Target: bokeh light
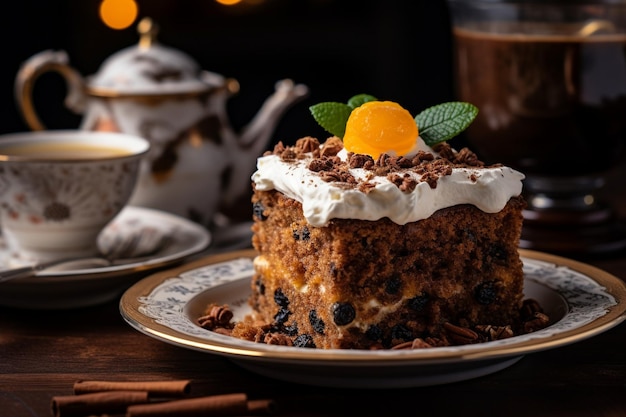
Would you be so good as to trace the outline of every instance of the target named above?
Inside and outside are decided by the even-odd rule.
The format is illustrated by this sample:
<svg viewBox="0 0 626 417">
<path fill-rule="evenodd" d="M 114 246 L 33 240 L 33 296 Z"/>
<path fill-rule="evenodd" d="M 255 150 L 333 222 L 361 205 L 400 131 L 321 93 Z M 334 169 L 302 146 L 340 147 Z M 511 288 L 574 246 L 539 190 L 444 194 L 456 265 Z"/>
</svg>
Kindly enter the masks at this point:
<svg viewBox="0 0 626 417">
<path fill-rule="evenodd" d="M 102 20 L 108 27 L 119 30 L 124 29 L 133 24 L 138 14 L 138 6 L 134 0 L 103 0 L 100 6 L 99 13 Z"/>
</svg>

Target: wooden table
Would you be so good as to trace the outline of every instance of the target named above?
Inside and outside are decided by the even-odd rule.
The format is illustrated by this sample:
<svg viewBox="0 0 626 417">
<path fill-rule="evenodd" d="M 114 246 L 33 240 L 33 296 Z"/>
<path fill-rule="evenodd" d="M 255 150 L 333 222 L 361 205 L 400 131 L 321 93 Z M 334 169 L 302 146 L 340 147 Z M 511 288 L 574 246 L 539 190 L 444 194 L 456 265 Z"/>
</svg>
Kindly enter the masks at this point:
<svg viewBox="0 0 626 417">
<path fill-rule="evenodd" d="M 245 392 L 251 397 L 270 397 L 277 401 L 279 416 L 392 416 L 397 415 L 538 416 L 626 416 L 626 324 L 622 324 L 598 336 L 563 347 L 528 355 L 510 367 L 496 373 L 467 381 L 437 386 L 374 391 L 315 387 L 283 382 L 247 372 L 223 357 L 174 346 L 151 338 L 131 328 L 120 316 L 117 300 L 100 306 L 68 311 L 26 311 L 0 307 L 0 417 L 51 416 L 50 405 L 52 396 L 72 394 L 73 383 L 79 379 L 128 380 L 153 380 L 190 379 L 196 382 L 194 393 L 201 395 L 237 392 Z M 606 257 L 583 260 L 626 280 L 626 252 Z M 620 208 L 624 214 L 624 191 L 619 191 Z"/>
<path fill-rule="evenodd" d="M 564 347 L 528 355 L 512 366 L 500 372 L 468 381 L 439 386 L 371 391 L 303 386 L 262 377 L 244 370 L 222 357 L 178 347 L 153 339 L 134 330 L 120 317 L 117 300 L 100 306 L 68 311 L 34 311 L 0 308 L 0 417 L 51 416 L 50 405 L 52 396 L 72 394 L 73 383 L 79 379 L 128 380 L 192 379 L 199 395 L 235 392 L 246 392 L 252 397 L 270 397 L 276 399 L 281 416 L 371 416 L 442 413 L 446 415 L 569 416 L 626 416 L 626 325 L 622 324 L 593 338 Z M 626 275 L 626 255 L 589 262 L 623 279 Z"/>
</svg>

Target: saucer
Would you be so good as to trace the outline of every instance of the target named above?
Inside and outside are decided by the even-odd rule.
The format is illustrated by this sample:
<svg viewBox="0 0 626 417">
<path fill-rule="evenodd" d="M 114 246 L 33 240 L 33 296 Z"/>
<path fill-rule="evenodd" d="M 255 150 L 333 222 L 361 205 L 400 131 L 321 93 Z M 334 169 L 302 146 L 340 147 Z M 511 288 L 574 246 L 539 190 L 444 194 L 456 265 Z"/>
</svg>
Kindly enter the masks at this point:
<svg viewBox="0 0 626 417">
<path fill-rule="evenodd" d="M 146 274 L 162 268 L 174 266 L 186 258 L 207 248 L 211 241 L 211 235 L 203 226 L 173 214 L 142 207 L 128 206 L 104 229 L 99 238 L 99 244 L 101 248 L 109 246 L 111 242 L 122 241 L 134 234 L 149 229 L 155 233 L 168 235 L 168 244 L 153 255 L 132 263 L 72 270 L 43 270 L 35 277 L 0 283 L 0 306 L 34 309 L 53 309 L 85 307 L 106 302 L 118 297 L 127 288 Z M 4 241 L 0 236 L 0 269 L 7 269 L 9 254 Z"/>
<path fill-rule="evenodd" d="M 120 301 L 120 312 L 129 325 L 147 336 L 181 347 L 223 356 L 245 369 L 269 377 L 291 382 L 338 388 L 399 388 L 445 384 L 487 375 L 511 366 L 526 355 L 575 343 L 609 330 L 626 319 L 626 286 L 619 278 L 592 266 L 568 259 L 534 251 L 520 250 L 524 266 L 524 298 L 536 299 L 552 321 L 546 328 L 531 333 L 494 341 L 467 345 L 408 350 L 314 349 L 249 342 L 207 330 L 199 326 L 196 321 L 208 304 L 229 304 L 236 322 L 252 312 L 248 301 L 253 270 L 252 260 L 256 253 L 251 250 L 209 256 L 176 268 L 156 273 L 137 282 L 126 291 Z"/>
</svg>

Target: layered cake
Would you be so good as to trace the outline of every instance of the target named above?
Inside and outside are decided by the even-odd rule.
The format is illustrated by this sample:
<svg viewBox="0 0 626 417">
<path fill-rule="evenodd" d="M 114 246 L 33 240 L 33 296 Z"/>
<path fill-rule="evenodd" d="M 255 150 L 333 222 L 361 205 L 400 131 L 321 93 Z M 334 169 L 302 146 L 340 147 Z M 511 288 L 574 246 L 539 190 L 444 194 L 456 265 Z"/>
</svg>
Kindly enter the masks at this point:
<svg viewBox="0 0 626 417">
<path fill-rule="evenodd" d="M 253 246 L 257 250 L 250 302 L 254 313 L 248 320 L 232 324 L 228 334 L 249 340 L 314 348 L 367 349 L 438 346 L 471 343 L 507 337 L 533 329 L 524 328 L 522 263 L 517 252 L 524 204 L 521 194 L 523 174 L 502 165 L 486 166 L 467 148 L 457 151 L 445 142 L 473 120 L 476 109 L 465 103 L 450 103 L 414 119 L 396 103 L 380 102 L 368 96 L 343 111 L 347 119 L 330 125 L 332 136 L 322 142 L 312 137 L 301 138 L 292 146 L 279 145 L 259 159 L 253 178 Z M 332 105 L 315 118 L 322 124 Z"/>
</svg>

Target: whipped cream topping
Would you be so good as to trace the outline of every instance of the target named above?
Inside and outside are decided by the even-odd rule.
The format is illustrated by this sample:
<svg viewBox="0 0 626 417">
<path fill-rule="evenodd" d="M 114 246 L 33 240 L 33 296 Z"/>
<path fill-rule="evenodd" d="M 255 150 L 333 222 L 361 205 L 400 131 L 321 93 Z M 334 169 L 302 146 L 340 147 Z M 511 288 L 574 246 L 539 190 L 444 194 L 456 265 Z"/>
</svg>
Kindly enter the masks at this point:
<svg viewBox="0 0 626 417">
<path fill-rule="evenodd" d="M 413 189 L 403 191 L 386 176 L 373 176 L 371 171 L 363 168 L 350 168 L 349 173 L 360 183 L 368 183 L 367 190 L 357 186 L 347 186 L 343 183 L 323 180 L 320 174 L 307 168 L 313 157 L 313 153 L 306 153 L 302 159 L 286 160 L 275 154 L 262 156 L 257 161 L 257 171 L 253 174 L 252 179 L 257 190 L 262 191 L 276 190 L 302 204 L 304 217 L 312 226 L 323 227 L 332 219 L 354 219 L 375 221 L 386 217 L 400 225 L 428 218 L 438 210 L 462 204 L 470 204 L 487 213 L 494 213 L 502 210 L 511 197 L 521 195 L 523 174 L 513 169 L 503 166 L 481 167 L 453 167 L 451 174 L 439 177 L 434 188 L 427 182 L 422 180 L 422 175 L 410 169 L 401 171 L 402 175 L 408 175 L 418 183 Z M 346 153 L 341 152 L 337 155 L 345 161 Z"/>
</svg>

